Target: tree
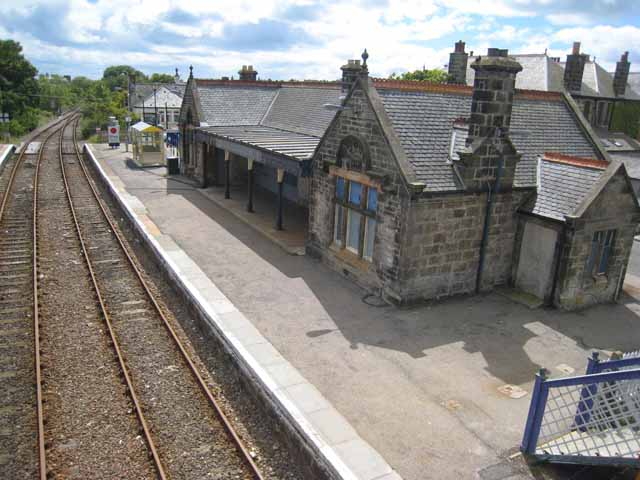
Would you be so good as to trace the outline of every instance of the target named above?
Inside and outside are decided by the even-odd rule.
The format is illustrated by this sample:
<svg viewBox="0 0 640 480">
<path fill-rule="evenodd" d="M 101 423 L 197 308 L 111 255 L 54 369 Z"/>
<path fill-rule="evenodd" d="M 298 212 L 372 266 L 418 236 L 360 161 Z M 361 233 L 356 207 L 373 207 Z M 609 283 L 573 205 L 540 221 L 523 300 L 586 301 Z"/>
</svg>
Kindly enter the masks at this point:
<svg viewBox="0 0 640 480">
<path fill-rule="evenodd" d="M 102 78 L 105 82 L 110 90 L 115 90 L 116 88 L 125 89 L 127 88 L 127 74 L 132 82 L 141 82 L 146 80 L 147 78 L 145 74 L 131 66 L 123 65 L 118 65 L 116 66 L 110 66 L 105 69 Z"/>
<path fill-rule="evenodd" d="M 175 79 L 173 75 L 161 73 L 154 73 L 149 77 L 149 81 L 155 83 L 173 83 Z"/>
<path fill-rule="evenodd" d="M 22 47 L 19 43 L 12 40 L 0 40 L 0 111 L 8 113 L 14 119 L 24 117 L 28 124 L 23 127 L 32 128 L 33 119 L 38 117 L 28 110 L 34 108 L 38 105 L 38 84 L 35 78 L 38 70 L 22 55 Z"/>
<path fill-rule="evenodd" d="M 416 70 L 412 72 L 406 72 L 399 75 L 394 72 L 389 77 L 389 79 L 418 81 L 436 83 L 445 83 L 448 81 L 449 77 L 448 73 L 439 69 L 422 69 L 420 70 Z"/>
</svg>

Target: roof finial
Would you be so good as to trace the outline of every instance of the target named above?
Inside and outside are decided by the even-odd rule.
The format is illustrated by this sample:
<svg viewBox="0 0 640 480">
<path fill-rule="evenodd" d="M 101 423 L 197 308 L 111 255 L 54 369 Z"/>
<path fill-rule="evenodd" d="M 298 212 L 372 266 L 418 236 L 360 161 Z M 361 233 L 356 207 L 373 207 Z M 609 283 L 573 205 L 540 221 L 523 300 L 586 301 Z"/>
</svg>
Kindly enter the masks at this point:
<svg viewBox="0 0 640 480">
<path fill-rule="evenodd" d="M 193 65 L 190 65 L 189 68 L 190 73 L 190 77 L 193 77 Z"/>
<path fill-rule="evenodd" d="M 369 55 L 366 48 L 365 48 L 361 56 L 361 57 L 363 61 L 362 68 L 363 70 L 367 70 L 367 60 L 369 57 Z"/>
</svg>

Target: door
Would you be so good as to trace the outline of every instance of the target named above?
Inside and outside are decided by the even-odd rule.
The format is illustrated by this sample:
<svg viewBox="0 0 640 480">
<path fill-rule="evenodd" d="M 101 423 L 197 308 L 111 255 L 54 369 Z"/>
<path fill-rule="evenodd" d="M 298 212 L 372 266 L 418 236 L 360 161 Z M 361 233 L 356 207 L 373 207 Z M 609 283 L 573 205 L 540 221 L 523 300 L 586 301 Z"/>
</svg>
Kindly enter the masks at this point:
<svg viewBox="0 0 640 480">
<path fill-rule="evenodd" d="M 525 292 L 532 294 L 546 301 L 551 292 L 553 280 L 555 254 L 558 235 L 557 231 L 529 221 L 525 223 L 521 246 L 516 278 L 516 287 Z"/>
</svg>

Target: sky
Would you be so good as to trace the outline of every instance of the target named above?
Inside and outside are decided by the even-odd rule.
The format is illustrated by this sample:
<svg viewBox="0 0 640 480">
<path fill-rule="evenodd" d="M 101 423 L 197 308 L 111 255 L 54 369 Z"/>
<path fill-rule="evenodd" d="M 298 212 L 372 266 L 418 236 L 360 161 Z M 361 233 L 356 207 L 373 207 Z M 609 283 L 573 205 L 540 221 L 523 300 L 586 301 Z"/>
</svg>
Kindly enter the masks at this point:
<svg viewBox="0 0 640 480">
<path fill-rule="evenodd" d="M 485 53 L 488 47 L 508 48 L 511 53 L 541 53 L 548 49 L 548 55 L 565 58 L 574 41 L 581 41 L 583 53 L 588 53 L 607 69 L 613 70 L 622 53 L 628 49 L 632 71 L 640 71 L 640 0 L 634 0 L 295 0 L 46 0 L 34 1 L 10 0 L 0 7 L 0 39 L 12 39 L 21 42 L 26 57 L 43 73 L 101 78 L 105 66 L 127 64 L 145 72 L 173 73 L 176 67 L 185 78 L 192 64 L 195 76 L 203 79 L 236 75 L 242 65 L 253 65 L 261 79 L 338 79 L 341 65 L 349 58 L 359 58 L 364 47 L 368 49 L 370 74 L 377 77 L 422 68 L 444 68 L 456 41 L 463 40 L 476 55 Z"/>
</svg>

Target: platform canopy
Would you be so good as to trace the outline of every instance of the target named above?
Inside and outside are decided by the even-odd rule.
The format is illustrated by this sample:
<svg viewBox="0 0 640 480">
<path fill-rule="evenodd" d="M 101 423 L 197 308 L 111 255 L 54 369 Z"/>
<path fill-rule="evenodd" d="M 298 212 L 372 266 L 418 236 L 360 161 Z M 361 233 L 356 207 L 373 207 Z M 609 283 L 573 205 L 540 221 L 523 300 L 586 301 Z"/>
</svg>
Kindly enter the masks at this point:
<svg viewBox="0 0 640 480">
<path fill-rule="evenodd" d="M 143 121 L 141 121 L 131 126 L 131 129 L 133 129 L 141 133 L 149 133 L 160 132 L 164 131 L 160 128 L 149 124 Z"/>
</svg>

